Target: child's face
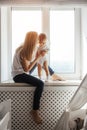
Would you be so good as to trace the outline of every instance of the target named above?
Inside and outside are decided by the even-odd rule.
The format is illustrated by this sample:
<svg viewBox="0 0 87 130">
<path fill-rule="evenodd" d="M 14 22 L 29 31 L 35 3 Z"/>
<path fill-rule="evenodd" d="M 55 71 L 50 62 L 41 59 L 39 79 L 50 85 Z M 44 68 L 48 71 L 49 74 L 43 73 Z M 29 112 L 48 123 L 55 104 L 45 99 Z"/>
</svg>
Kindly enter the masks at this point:
<svg viewBox="0 0 87 130">
<path fill-rule="evenodd" d="M 41 45 L 45 45 L 46 43 L 46 39 L 43 39 L 41 43 L 39 44 Z"/>
</svg>

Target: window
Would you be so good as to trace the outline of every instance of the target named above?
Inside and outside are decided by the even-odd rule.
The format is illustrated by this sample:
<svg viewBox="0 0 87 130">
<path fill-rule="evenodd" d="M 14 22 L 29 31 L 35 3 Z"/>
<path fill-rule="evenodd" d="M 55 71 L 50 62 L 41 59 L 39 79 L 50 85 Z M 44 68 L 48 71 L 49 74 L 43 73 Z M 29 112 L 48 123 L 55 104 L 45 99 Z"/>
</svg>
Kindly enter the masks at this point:
<svg viewBox="0 0 87 130">
<path fill-rule="evenodd" d="M 13 9 L 12 12 L 12 57 L 13 57 L 15 50 L 19 45 L 23 43 L 25 36 L 26 32 L 31 31 L 37 31 L 39 34 L 42 30 L 42 20 L 41 22 L 42 18 L 41 11 L 39 8 L 38 10 L 36 9 L 37 10 L 33 9 L 35 10 L 31 9 L 32 10 L 28 9 L 29 10 L 25 9 L 26 10 L 22 9 L 21 10 L 19 9 L 20 10 Z"/>
<path fill-rule="evenodd" d="M 80 10 L 78 9 L 59 9 L 47 8 L 43 7 L 42 9 L 40 8 L 30 8 L 26 7 L 26 8 L 19 7 L 15 8 L 16 7 L 12 8 L 12 57 L 13 57 L 15 49 L 23 42 L 26 32 L 31 31 L 33 30 L 39 32 L 37 33 L 45 32 L 47 35 L 49 43 L 49 46 L 50 50 L 48 54 L 48 59 L 50 67 L 57 73 L 64 76 L 69 79 L 73 78 L 74 79 L 79 79 L 80 77 L 80 35 Z M 37 74 L 35 73 L 34 73 L 35 75 Z"/>
<path fill-rule="evenodd" d="M 75 48 L 74 44 L 75 42 L 74 38 L 75 32 L 74 27 L 75 29 L 74 20 L 75 22 L 74 17 L 74 10 L 50 10 L 50 43 L 51 41 L 50 50 L 50 64 L 53 69 L 54 67 L 55 72 L 58 73 L 73 73 L 75 72 L 75 68 L 74 64 L 75 60 Z"/>
</svg>

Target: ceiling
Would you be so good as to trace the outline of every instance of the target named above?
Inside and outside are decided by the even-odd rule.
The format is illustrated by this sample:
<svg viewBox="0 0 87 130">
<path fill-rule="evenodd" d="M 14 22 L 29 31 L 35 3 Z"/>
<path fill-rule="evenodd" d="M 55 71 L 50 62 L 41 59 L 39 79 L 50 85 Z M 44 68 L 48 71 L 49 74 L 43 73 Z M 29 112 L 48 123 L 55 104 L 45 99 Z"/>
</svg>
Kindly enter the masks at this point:
<svg viewBox="0 0 87 130">
<path fill-rule="evenodd" d="M 77 5 L 86 5 L 87 4 L 87 0 L 0 0 L 0 5 L 67 5 L 71 4 L 72 6 L 72 4 Z"/>
</svg>

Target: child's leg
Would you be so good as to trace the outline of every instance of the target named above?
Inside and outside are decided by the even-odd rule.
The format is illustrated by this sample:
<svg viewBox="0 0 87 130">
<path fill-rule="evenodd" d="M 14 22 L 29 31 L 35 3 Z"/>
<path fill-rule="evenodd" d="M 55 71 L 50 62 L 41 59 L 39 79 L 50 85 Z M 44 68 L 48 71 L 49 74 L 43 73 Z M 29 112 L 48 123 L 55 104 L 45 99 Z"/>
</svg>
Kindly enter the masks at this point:
<svg viewBox="0 0 87 130">
<path fill-rule="evenodd" d="M 38 75 L 41 80 L 42 72 L 42 67 L 38 62 Z"/>
<path fill-rule="evenodd" d="M 44 64 L 43 64 L 45 72 L 46 72 L 46 76 L 48 77 L 49 76 L 49 72 L 48 65 L 47 61 L 44 61 Z"/>
</svg>

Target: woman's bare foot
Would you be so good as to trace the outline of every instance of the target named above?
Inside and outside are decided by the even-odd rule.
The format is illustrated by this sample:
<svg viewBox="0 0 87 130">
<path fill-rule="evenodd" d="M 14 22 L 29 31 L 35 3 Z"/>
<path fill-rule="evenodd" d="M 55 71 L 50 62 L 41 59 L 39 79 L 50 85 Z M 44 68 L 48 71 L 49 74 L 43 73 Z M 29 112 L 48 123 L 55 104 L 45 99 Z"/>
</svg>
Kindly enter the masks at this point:
<svg viewBox="0 0 87 130">
<path fill-rule="evenodd" d="M 40 124 L 42 124 L 42 120 L 39 115 L 38 110 L 31 110 L 30 114 L 31 114 L 32 117 L 35 122 L 35 123 Z"/>
<path fill-rule="evenodd" d="M 64 81 L 64 79 L 59 76 L 58 75 L 54 73 L 51 78 L 52 78 L 53 81 L 59 80 L 60 81 Z"/>
</svg>

